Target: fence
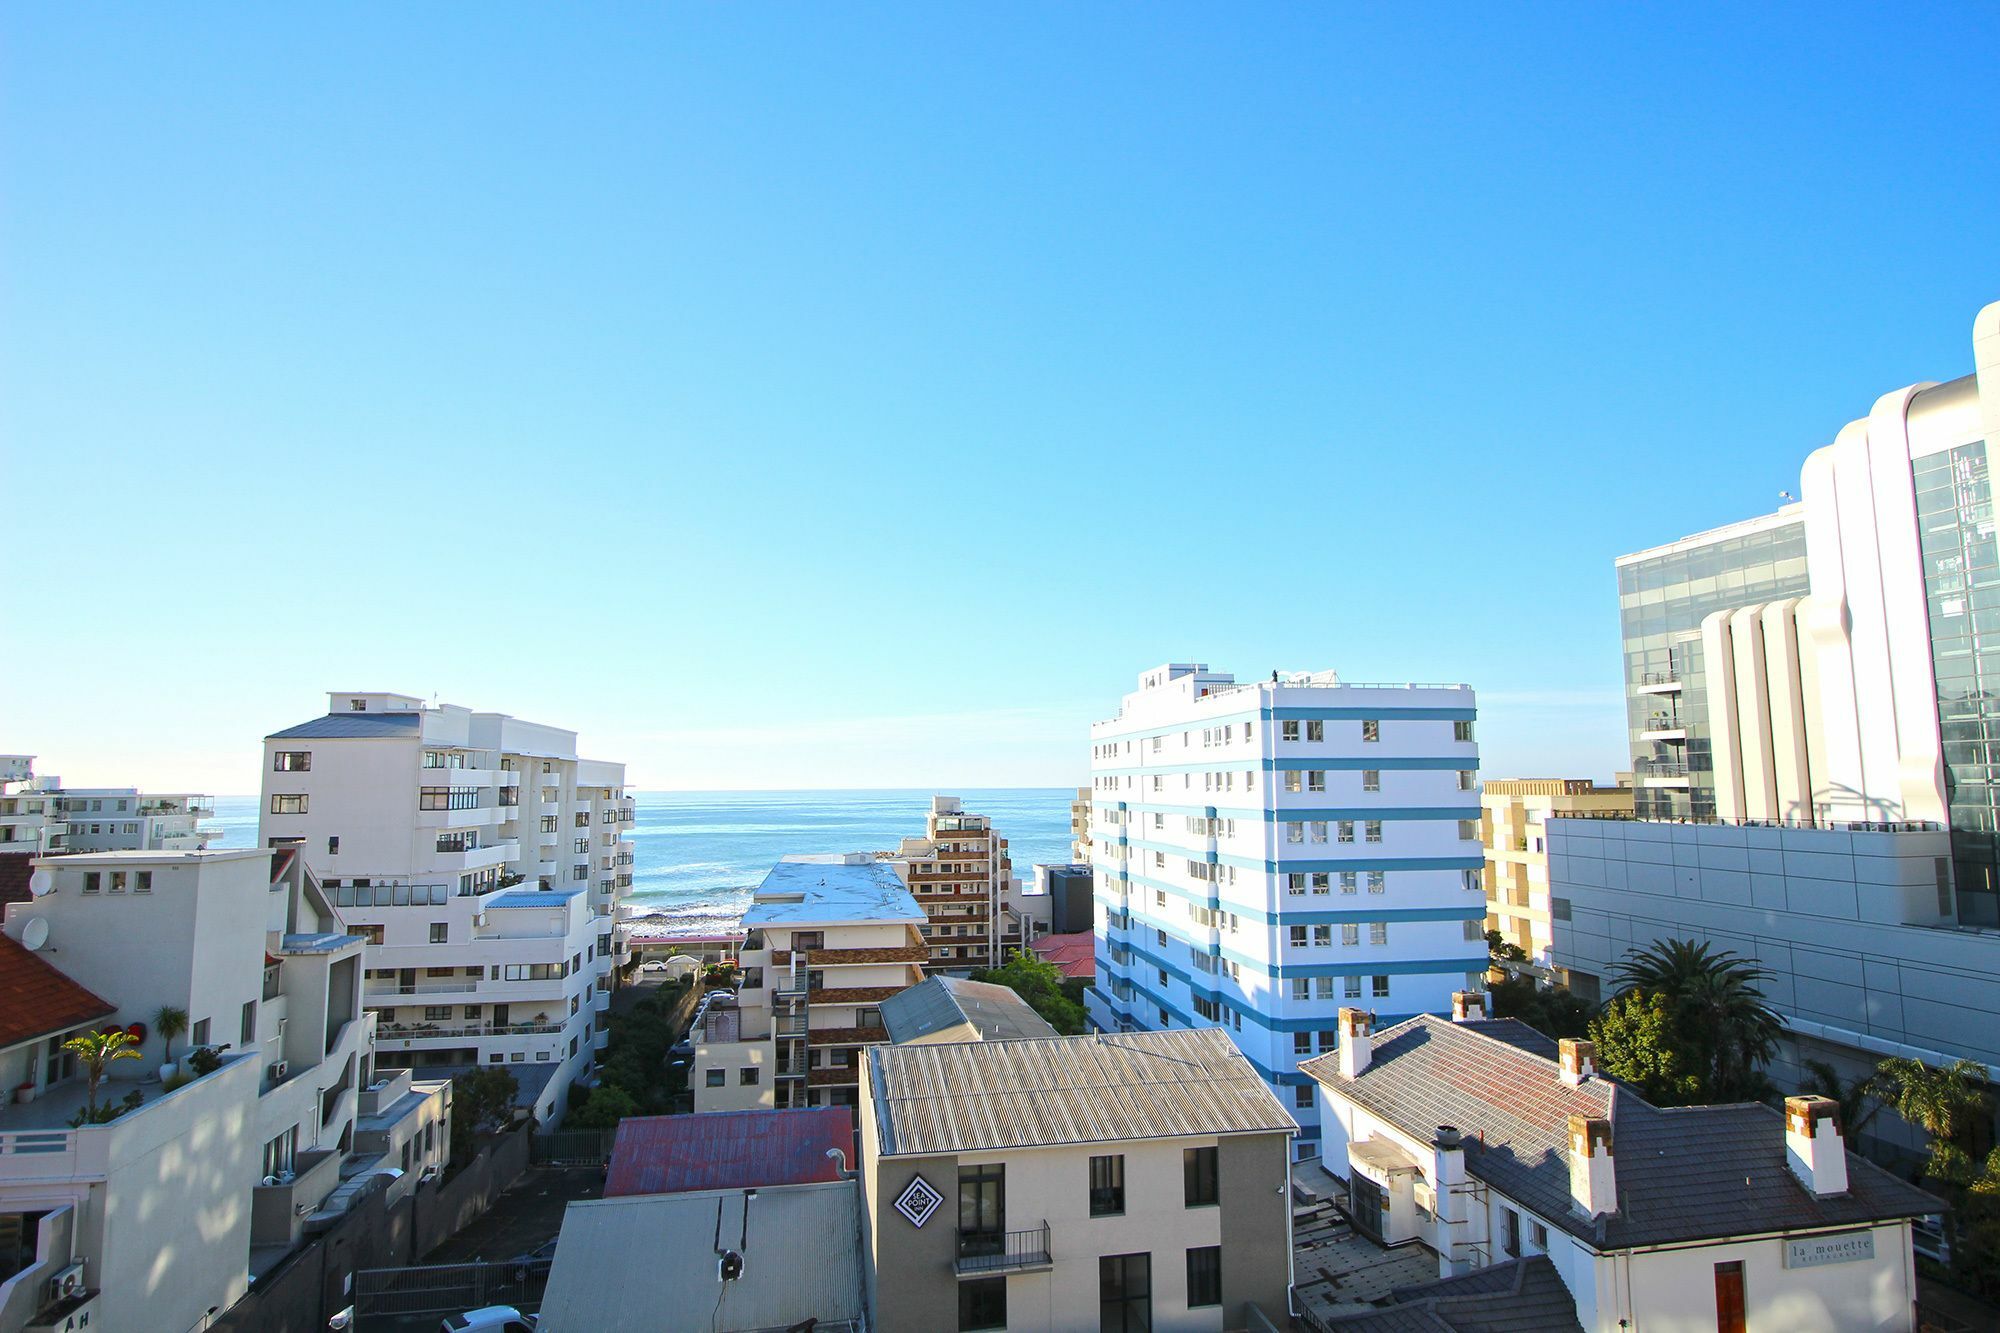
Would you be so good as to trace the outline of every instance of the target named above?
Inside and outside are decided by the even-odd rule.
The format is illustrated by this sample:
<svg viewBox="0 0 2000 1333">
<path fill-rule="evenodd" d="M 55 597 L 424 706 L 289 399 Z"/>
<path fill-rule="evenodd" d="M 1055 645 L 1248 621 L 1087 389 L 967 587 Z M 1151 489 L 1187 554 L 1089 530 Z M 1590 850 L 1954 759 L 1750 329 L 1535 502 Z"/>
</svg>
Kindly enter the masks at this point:
<svg viewBox="0 0 2000 1333">
<path fill-rule="evenodd" d="M 598 1166 L 608 1162 L 616 1133 L 615 1129 L 582 1129 L 533 1135 L 532 1140 L 532 1161 L 534 1165 L 554 1167 Z"/>
<path fill-rule="evenodd" d="M 510 1305 L 527 1314 L 538 1311 L 547 1281 L 546 1267 L 529 1268 L 504 1262 L 406 1267 L 358 1271 L 354 1276 L 354 1328 L 361 1333 L 401 1326 L 432 1327 L 444 1316 L 492 1305 Z"/>
</svg>

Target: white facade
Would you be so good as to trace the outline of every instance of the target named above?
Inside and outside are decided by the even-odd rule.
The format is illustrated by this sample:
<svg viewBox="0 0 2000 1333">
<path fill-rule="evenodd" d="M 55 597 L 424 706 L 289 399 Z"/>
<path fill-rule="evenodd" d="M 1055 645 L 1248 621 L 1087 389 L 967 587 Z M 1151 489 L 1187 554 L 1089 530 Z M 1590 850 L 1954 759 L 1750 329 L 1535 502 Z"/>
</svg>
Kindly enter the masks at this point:
<svg viewBox="0 0 2000 1333">
<path fill-rule="evenodd" d="M 217 1071 L 171 1091 L 160 1079 L 164 1043 L 148 1030 L 138 1059 L 111 1064 L 100 1104 L 139 1092 L 141 1105 L 107 1124 L 71 1129 L 67 1119 L 83 1102 L 82 1073 L 54 1036 L 0 1052 L 0 1080 L 33 1089 L 30 1099 L 0 1107 L 0 1213 L 41 1213 L 38 1262 L 0 1285 L 0 1330 L 11 1333 L 34 1305 L 34 1286 L 79 1261 L 87 1287 L 101 1291 L 97 1322 L 106 1327 L 192 1327 L 207 1307 L 225 1308 L 246 1291 L 249 1275 L 292 1249 L 313 1217 L 337 1215 L 379 1161 L 355 1132 L 373 1069 L 373 1017 L 360 1007 L 362 948 L 293 856 L 247 851 L 81 853 L 38 859 L 35 897 L 5 909 L 5 934 L 114 1007 L 111 1023 L 151 1027 L 162 1005 L 184 1009 L 191 1025 L 173 1052 L 183 1069 L 194 1046 L 215 1049 L 225 1062 Z M 436 1118 L 449 1093 L 427 1091 Z M 425 1164 L 443 1163 L 441 1142 Z"/>
<path fill-rule="evenodd" d="M 1335 1047 L 1338 1008 L 1363 1003 L 1386 1016 L 1449 1011 L 1454 990 L 1483 988 L 1487 961 L 1474 693 L 1467 686 L 1348 685 L 1325 673 L 1238 685 L 1232 676 L 1195 665 L 1167 665 L 1145 673 L 1114 719 L 1093 725 L 1091 849 L 1099 905 L 1097 975 L 1085 1008 L 1100 1031 L 1222 1026 L 1300 1120 L 1300 1154 L 1316 1149 L 1319 1119 L 1298 1060 Z"/>
<path fill-rule="evenodd" d="M 213 797 L 188 793 L 141 793 L 137 788 L 64 788 L 59 777 L 34 775 L 32 755 L 0 755 L 0 852 L 43 854 L 67 851 L 200 851 L 214 835 L 200 826 L 200 819 L 214 816 Z"/>
<path fill-rule="evenodd" d="M 522 1081 L 522 1101 L 544 1125 L 561 1119 L 570 1089 L 603 1047 L 613 968 L 624 956 L 616 906 L 631 890 L 633 813 L 621 764 L 578 758 L 574 732 L 395 694 L 334 693 L 325 717 L 274 734 L 265 741 L 260 837 L 266 845 L 298 845 L 347 920 L 370 940 L 364 1001 L 380 1017 L 381 1060 L 439 1074 L 479 1065 L 504 1067 Z"/>
</svg>

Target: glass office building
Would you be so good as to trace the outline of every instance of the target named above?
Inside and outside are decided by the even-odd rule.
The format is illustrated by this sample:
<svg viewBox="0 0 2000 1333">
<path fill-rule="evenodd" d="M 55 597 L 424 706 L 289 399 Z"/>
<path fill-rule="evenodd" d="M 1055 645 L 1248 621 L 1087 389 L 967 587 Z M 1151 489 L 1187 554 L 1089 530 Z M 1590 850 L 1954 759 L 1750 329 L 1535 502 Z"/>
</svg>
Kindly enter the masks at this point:
<svg viewBox="0 0 2000 1333">
<path fill-rule="evenodd" d="M 1708 727 L 1700 625 L 1710 613 L 1806 594 L 1808 589 L 1803 509 L 1796 503 L 1770 515 L 1691 536 L 1662 547 L 1623 557 L 1617 562 L 1629 735 L 1635 786 L 1635 814 L 1640 818 L 1713 817 L 1716 809 Z"/>
</svg>

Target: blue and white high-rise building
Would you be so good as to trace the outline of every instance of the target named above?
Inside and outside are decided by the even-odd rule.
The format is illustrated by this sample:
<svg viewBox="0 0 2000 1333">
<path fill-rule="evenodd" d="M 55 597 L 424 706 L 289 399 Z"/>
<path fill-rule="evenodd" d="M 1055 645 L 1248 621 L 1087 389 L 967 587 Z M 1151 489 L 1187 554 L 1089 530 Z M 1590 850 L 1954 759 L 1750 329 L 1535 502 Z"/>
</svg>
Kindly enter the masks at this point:
<svg viewBox="0 0 2000 1333">
<path fill-rule="evenodd" d="M 1085 1005 L 1094 1025 L 1110 1031 L 1215 1026 L 1225 1028 L 1302 1124 L 1301 1155 L 1318 1151 L 1318 1116 L 1310 1077 L 1297 1071 L 1299 1060 L 1337 1048 L 1340 1007 L 1372 1009 L 1381 1025 L 1422 1012 L 1450 1013 L 1454 991 L 1482 990 L 1486 964 L 1475 697 L 1467 685 L 1345 684 L 1329 671 L 1245 683 L 1197 664 L 1169 664 L 1145 672 L 1115 718 L 1093 725 L 1090 841 L 1098 898 L 1096 980 Z"/>
</svg>

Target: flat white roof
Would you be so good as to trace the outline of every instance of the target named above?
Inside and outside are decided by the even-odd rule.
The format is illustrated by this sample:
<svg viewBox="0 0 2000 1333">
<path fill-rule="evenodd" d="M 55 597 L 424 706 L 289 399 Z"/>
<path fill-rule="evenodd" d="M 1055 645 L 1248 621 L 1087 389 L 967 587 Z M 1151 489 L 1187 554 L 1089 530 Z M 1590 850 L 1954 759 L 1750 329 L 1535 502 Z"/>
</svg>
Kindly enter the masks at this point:
<svg viewBox="0 0 2000 1333">
<path fill-rule="evenodd" d="M 873 861 L 860 864 L 784 861 L 772 867 L 743 917 L 744 926 L 927 921 L 927 916 L 889 863 Z"/>
</svg>

